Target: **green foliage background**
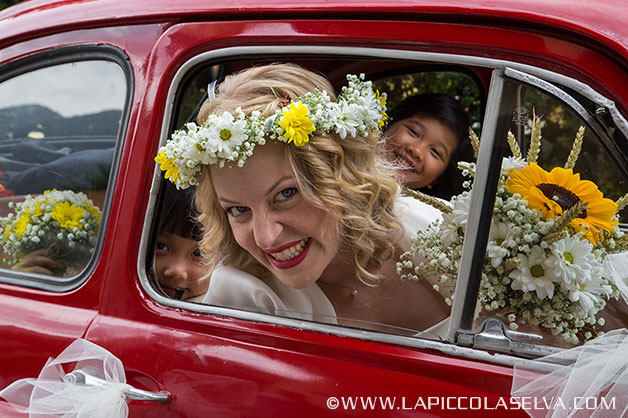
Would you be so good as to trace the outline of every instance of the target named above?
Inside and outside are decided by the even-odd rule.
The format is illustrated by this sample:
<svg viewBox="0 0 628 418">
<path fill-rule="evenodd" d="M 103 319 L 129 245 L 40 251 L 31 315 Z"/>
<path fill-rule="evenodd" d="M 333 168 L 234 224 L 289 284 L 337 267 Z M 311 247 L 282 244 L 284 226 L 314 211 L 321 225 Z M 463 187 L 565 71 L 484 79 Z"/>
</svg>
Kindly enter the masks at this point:
<svg viewBox="0 0 628 418">
<path fill-rule="evenodd" d="M 469 116 L 473 127 L 478 133 L 482 118 L 482 94 L 475 80 L 463 73 L 450 71 L 429 71 L 413 74 L 409 74 L 388 78 L 374 82 L 375 87 L 380 91 L 387 92 L 387 109 L 393 109 L 402 101 L 408 97 L 424 93 L 445 93 L 455 98 L 463 107 Z"/>
<path fill-rule="evenodd" d="M 3 9 L 8 7 L 19 3 L 25 0 L 0 0 L 0 9 Z"/>
<path fill-rule="evenodd" d="M 0 0 L 0 9 L 5 9 L 10 6 L 23 2 L 25 0 Z"/>
</svg>

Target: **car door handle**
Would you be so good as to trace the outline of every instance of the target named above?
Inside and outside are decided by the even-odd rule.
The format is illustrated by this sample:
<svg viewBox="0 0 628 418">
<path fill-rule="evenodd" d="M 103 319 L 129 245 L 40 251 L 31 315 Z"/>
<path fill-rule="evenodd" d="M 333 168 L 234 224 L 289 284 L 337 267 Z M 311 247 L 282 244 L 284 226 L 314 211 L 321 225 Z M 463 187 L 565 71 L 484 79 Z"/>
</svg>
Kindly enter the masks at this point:
<svg viewBox="0 0 628 418">
<path fill-rule="evenodd" d="M 111 384 L 104 379 L 102 371 L 96 368 L 91 368 L 78 369 L 66 374 L 63 379 L 65 382 L 77 385 L 90 386 L 105 386 Z M 124 384 L 121 389 L 121 393 L 129 400 L 137 400 L 154 402 L 167 403 L 170 399 L 170 394 L 164 391 L 158 392 L 153 392 L 137 389 L 130 385 Z"/>
</svg>

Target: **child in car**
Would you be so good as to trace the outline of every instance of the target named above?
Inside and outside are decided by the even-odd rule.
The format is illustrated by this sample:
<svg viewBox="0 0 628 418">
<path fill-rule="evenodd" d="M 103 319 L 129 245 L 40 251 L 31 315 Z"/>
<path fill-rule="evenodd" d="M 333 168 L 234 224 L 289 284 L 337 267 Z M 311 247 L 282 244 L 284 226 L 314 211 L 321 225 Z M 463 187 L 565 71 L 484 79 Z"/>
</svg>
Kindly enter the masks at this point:
<svg viewBox="0 0 628 418">
<path fill-rule="evenodd" d="M 442 199 L 449 199 L 463 191 L 462 184 L 464 180 L 457 166 L 459 161 L 473 161 L 473 150 L 468 137 L 469 119 L 463 107 L 451 96 L 441 93 L 427 93 L 406 98 L 389 113 L 390 122 L 385 132 L 387 153 L 388 159 L 397 165 L 400 182 L 408 187 Z"/>
<path fill-rule="evenodd" d="M 164 293 L 175 299 L 197 302 L 201 301 L 207 291 L 209 284 L 208 268 L 205 257 L 199 247 L 198 242 L 202 236 L 202 228 L 196 220 L 196 212 L 193 201 L 194 189 L 178 190 L 169 182 L 162 185 L 166 188 L 163 203 L 159 233 L 155 242 L 153 267 L 156 279 Z"/>
</svg>

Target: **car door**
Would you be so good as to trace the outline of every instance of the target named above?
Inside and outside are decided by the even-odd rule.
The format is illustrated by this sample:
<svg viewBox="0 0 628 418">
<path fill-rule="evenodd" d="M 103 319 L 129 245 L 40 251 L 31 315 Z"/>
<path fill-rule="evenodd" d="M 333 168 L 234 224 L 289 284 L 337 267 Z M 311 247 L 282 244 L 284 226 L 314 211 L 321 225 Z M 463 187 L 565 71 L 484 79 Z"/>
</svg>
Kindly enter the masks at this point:
<svg viewBox="0 0 628 418">
<path fill-rule="evenodd" d="M 81 337 L 97 315 L 100 286 L 95 268 L 101 252 L 105 228 L 94 224 L 93 240 L 85 246 L 86 256 L 71 270 L 52 275 L 33 272 L 33 265 L 16 263 L 21 246 L 28 248 L 25 237 L 29 236 L 32 243 L 45 238 L 29 227 L 39 225 L 42 232 L 45 226 L 32 215 L 28 230 L 14 234 L 10 216 L 17 216 L 20 204 L 37 198 L 47 191 L 58 189 L 77 196 L 81 193 L 88 197 L 106 224 L 107 216 L 106 204 L 115 176 L 114 152 L 120 144 L 126 125 L 125 119 L 130 91 L 128 87 L 129 70 L 119 50 L 92 45 L 46 51 L 4 63 L 1 70 L 0 89 L 3 98 L 0 113 L 1 170 L 2 195 L 0 204 L 3 218 L 3 257 L 0 300 L 2 339 L 2 372 L 0 386 L 4 387 L 19 377 L 36 376 L 50 354 L 57 353 L 75 339 Z M 71 258 L 59 252 L 54 255 L 60 264 Z M 93 87 L 97 79 L 104 83 L 100 89 Z"/>
<path fill-rule="evenodd" d="M 115 161 L 116 188 L 107 191 L 103 231 L 92 263 L 69 288 L 36 287 L 34 276 L 3 271 L 2 302 L 7 309 L 3 325 L 21 345 L 16 350 L 6 347 L 19 360 L 31 352 L 27 368 L 12 368 L 5 381 L 36 375 L 48 356 L 55 356 L 72 340 L 80 336 L 108 350 L 123 362 L 128 383 L 139 389 L 169 393 L 169 402 L 131 401 L 130 416 L 158 417 L 231 416 L 274 416 L 296 412 L 313 417 L 326 414 L 388 416 L 526 415 L 509 397 L 514 362 L 521 356 L 534 356 L 556 350 L 549 344 L 533 344 L 504 329 L 501 323 L 487 329 L 474 322 L 481 272 L 477 267 L 484 259 L 496 183 L 492 177 L 504 151 L 502 139 L 509 129 L 515 96 L 508 85 L 507 67 L 549 82 L 565 81 L 564 69 L 575 65 L 590 81 L 592 72 L 602 78 L 616 70 L 612 63 L 603 71 L 575 59 L 579 46 L 543 35 L 475 24 L 413 22 L 396 15 L 400 19 L 359 21 L 300 18 L 289 21 L 237 19 L 208 22 L 195 17 L 183 23 L 133 28 L 132 23 L 99 33 L 125 53 L 133 69 L 133 98 L 126 101 L 129 126 L 117 138 L 126 138 Z M 155 287 L 149 273 L 161 180 L 153 159 L 160 144 L 194 112 L 183 106 L 186 88 L 198 80 L 217 79 L 225 63 L 235 70 L 256 63 L 276 60 L 309 64 L 326 61 L 325 74 L 336 83 L 349 71 L 377 73 L 373 68 L 398 68 L 399 61 L 411 65 L 465 66 L 495 77 L 480 79 L 490 91 L 482 127 L 478 175 L 472 187 L 476 196 L 461 260 L 448 337 L 444 340 L 326 324 L 232 308 L 171 300 Z M 625 181 L 625 141 L 617 138 L 618 147 L 602 149 L 619 168 L 617 182 Z M 554 72 L 547 72 L 541 55 L 550 54 Z M 52 348 L 36 350 L 52 334 L 56 342 Z M 19 309 L 20 321 L 17 326 L 8 314 Z M 198 101 L 206 86 L 195 86 Z M 621 121 L 623 116 L 617 111 L 612 121 Z M 534 71 L 536 60 L 542 71 Z M 11 282 L 13 276 L 25 281 Z"/>
<path fill-rule="evenodd" d="M 90 326 L 85 338 L 106 348 L 121 359 L 132 384 L 145 390 L 170 392 L 172 398 L 168 404 L 131 404 L 131 412 L 145 416 L 204 416 L 215 413 L 246 416 L 275 416 L 286 411 L 301 411 L 308 415 L 334 413 L 342 414 L 371 413 L 375 415 L 419 412 L 426 415 L 459 416 L 459 409 L 478 414 L 487 412 L 483 404 L 497 405 L 507 400 L 511 377 L 511 359 L 430 339 L 419 339 L 305 321 L 224 307 L 193 304 L 168 298 L 155 287 L 150 278 L 151 228 L 155 226 L 160 180 L 152 159 L 157 149 L 156 138 L 164 138 L 190 115 L 181 105 L 187 84 L 197 85 L 194 75 L 207 74 L 210 79 L 219 75 L 220 64 L 227 62 L 236 67 L 246 65 L 253 59 L 271 60 L 279 55 L 299 60 L 322 56 L 340 59 L 348 54 L 363 59 L 380 55 L 382 60 L 403 56 L 403 52 L 352 47 L 292 46 L 300 37 L 298 32 L 263 22 L 182 23 L 168 29 L 152 52 L 148 73 L 161 75 L 147 87 L 140 114 L 154 117 L 134 137 L 133 155 L 143 155 L 144 164 L 135 164 L 127 186 L 150 194 L 142 231 L 120 225 L 117 244 L 130 253 L 111 267 L 106 296 L 100 313 Z M 261 28 L 270 33 L 268 38 L 285 37 L 285 45 L 266 45 L 221 47 L 222 40 L 242 36 L 246 39 Z M 307 21 L 301 27 L 320 35 L 330 29 L 325 22 Z M 137 194 L 124 194 L 119 205 L 137 208 L 138 212 Z M 458 405 L 449 407 L 441 404 L 448 397 Z M 205 51 L 191 56 L 189 50 Z M 345 66 L 354 60 L 344 58 Z M 342 30 L 335 37 L 342 40 Z M 162 59 L 167 50 L 168 60 Z"/>
</svg>

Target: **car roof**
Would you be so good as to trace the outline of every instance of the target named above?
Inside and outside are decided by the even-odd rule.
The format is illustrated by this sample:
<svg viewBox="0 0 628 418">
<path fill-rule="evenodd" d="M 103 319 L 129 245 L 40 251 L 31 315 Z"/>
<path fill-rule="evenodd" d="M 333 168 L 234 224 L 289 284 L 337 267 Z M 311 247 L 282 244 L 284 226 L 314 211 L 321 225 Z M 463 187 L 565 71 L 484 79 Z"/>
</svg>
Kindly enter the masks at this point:
<svg viewBox="0 0 628 418">
<path fill-rule="evenodd" d="M 459 23 L 480 24 L 543 32 L 569 39 L 584 38 L 607 47 L 621 55 L 623 59 L 628 59 L 628 27 L 625 23 L 625 18 L 628 14 L 628 3 L 624 0 L 540 0 L 402 0 L 391 1 L 373 0 L 310 0 L 306 1 L 286 0 L 232 0 L 220 2 L 210 2 L 206 0 L 172 0 L 157 2 L 153 0 L 138 0 L 122 2 L 118 0 L 29 0 L 0 12 L 0 32 L 4 39 L 0 45 L 16 37 L 26 36 L 30 33 L 52 33 L 85 27 L 112 26 L 122 24 L 155 23 L 161 22 L 174 23 L 187 20 L 260 19 L 284 20 L 309 18 L 320 19 L 374 19 L 444 21 Z"/>
</svg>

